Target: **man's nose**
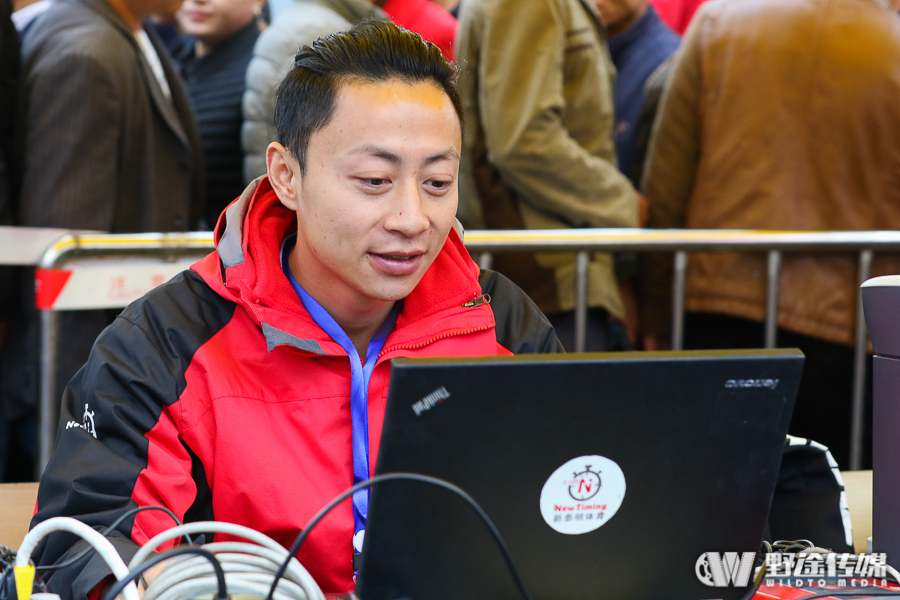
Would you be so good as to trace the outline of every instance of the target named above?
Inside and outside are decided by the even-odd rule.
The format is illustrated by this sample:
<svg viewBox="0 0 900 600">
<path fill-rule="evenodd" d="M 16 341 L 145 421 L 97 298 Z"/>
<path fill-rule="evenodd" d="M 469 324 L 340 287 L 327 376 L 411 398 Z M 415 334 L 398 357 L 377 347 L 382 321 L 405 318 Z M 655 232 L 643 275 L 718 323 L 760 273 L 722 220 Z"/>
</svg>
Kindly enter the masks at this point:
<svg viewBox="0 0 900 600">
<path fill-rule="evenodd" d="M 414 236 L 428 229 L 429 225 L 429 220 L 425 210 L 423 192 L 417 184 L 403 184 L 397 188 L 391 203 L 391 211 L 385 221 L 385 225 L 388 230 L 397 231 L 408 236 Z"/>
</svg>

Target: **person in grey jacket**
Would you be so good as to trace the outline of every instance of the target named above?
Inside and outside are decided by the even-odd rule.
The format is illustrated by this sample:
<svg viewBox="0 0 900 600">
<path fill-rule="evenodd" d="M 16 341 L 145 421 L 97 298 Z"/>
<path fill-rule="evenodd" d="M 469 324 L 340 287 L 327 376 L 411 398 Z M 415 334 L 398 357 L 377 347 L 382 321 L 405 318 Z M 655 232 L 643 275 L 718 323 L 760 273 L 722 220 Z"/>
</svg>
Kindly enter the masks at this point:
<svg viewBox="0 0 900 600">
<path fill-rule="evenodd" d="M 386 15 L 368 0 L 294 0 L 260 35 L 255 45 L 252 57 L 247 70 L 246 88 L 243 98 L 243 110 L 242 145 L 244 153 L 244 177 L 247 183 L 266 173 L 265 152 L 270 142 L 275 141 L 274 120 L 275 88 L 291 68 L 298 49 L 301 45 L 309 45 L 319 38 L 348 28 L 358 21 L 373 18 L 387 19 Z"/>
</svg>

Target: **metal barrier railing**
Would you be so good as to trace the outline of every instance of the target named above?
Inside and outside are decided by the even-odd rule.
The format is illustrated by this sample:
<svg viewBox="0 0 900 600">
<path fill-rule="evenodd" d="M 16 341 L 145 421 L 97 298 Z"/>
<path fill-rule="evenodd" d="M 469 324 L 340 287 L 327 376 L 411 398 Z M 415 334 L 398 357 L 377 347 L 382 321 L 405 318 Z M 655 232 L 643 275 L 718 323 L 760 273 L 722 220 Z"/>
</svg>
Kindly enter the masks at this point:
<svg viewBox="0 0 900 600">
<path fill-rule="evenodd" d="M 700 251 L 739 251 L 767 253 L 767 308 L 764 345 L 772 348 L 776 344 L 778 284 L 782 252 L 859 252 L 859 283 L 869 278 L 873 252 L 900 252 L 900 231 L 838 232 L 789 232 L 705 230 L 580 229 L 570 230 L 501 231 L 471 231 L 466 233 L 466 246 L 484 268 L 489 267 L 492 254 L 498 252 L 576 252 L 577 259 L 576 352 L 584 348 L 587 307 L 588 265 L 590 252 L 674 252 L 672 349 L 682 349 L 684 336 L 684 293 L 688 253 Z M 39 268 L 79 270 L 79 262 L 87 262 L 85 269 L 96 268 L 95 261 L 124 261 L 126 266 L 148 258 L 175 267 L 186 258 L 196 258 L 212 249 L 212 233 L 183 234 L 83 235 L 64 236 L 47 249 Z M 56 424 L 58 404 L 54 387 L 56 325 L 53 313 L 62 308 L 51 306 L 42 310 L 42 332 L 39 467 L 43 468 L 49 458 Z M 861 464 L 865 378 L 866 332 L 862 313 L 858 303 L 854 373 L 853 416 L 851 431 L 851 469 L 858 469 Z M 122 307 L 130 301 L 127 293 L 119 298 Z M 133 292 L 142 292 L 138 285 Z"/>
<path fill-rule="evenodd" d="M 58 311 L 124 307 L 154 287 L 164 282 L 213 250 L 212 232 L 191 232 L 187 233 L 104 234 L 66 235 L 56 240 L 45 252 L 38 265 L 36 287 L 46 287 L 50 277 L 41 277 L 46 273 L 64 269 L 71 273 L 86 272 L 78 298 L 73 298 L 74 303 L 58 302 L 62 293 L 51 299 L 37 297 L 41 314 L 40 365 L 40 387 L 38 425 L 38 472 L 42 472 L 50 458 L 59 418 L 59 400 L 56 385 Z M 136 266 L 142 267 L 142 284 L 128 286 L 123 280 Z M 69 276 L 66 284 L 79 283 Z M 108 293 L 114 288 L 116 293 Z"/>
<path fill-rule="evenodd" d="M 49 246 L 61 237 L 68 234 L 87 233 L 91 232 L 67 229 L 0 226 L 0 265 L 9 266 L 34 266 L 38 264 Z"/>
</svg>

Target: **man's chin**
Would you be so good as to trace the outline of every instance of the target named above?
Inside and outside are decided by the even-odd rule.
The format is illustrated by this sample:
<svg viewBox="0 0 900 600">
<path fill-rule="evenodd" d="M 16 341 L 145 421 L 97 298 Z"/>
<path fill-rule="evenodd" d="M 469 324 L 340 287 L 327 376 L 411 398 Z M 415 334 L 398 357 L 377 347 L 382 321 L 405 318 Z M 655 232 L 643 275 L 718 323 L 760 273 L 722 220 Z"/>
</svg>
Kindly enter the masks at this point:
<svg viewBox="0 0 900 600">
<path fill-rule="evenodd" d="M 409 296 L 416 289 L 425 273 L 417 273 L 412 275 L 400 276 L 387 278 L 385 285 L 381 286 L 379 291 L 373 296 L 384 302 L 394 302 L 402 300 Z"/>
</svg>

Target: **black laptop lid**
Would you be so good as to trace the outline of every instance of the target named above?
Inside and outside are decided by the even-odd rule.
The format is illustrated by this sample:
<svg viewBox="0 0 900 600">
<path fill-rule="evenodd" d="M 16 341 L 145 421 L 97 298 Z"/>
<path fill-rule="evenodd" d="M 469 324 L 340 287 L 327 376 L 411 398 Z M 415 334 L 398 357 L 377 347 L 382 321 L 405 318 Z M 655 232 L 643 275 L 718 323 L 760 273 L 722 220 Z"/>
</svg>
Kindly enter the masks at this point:
<svg viewBox="0 0 900 600">
<path fill-rule="evenodd" d="M 705 587 L 695 575 L 695 564 L 702 553 L 758 551 L 804 359 L 798 350 L 740 351 L 543 355 L 486 358 L 394 360 L 387 408 L 376 472 L 417 472 L 445 479 L 465 489 L 487 512 L 503 536 L 528 589 L 535 599 L 667 599 L 740 598 L 744 589 Z M 500 554 L 482 523 L 464 501 L 447 491 L 416 482 L 386 482 L 372 491 L 357 594 L 364 600 L 407 598 L 425 600 L 520 597 Z"/>
</svg>

